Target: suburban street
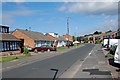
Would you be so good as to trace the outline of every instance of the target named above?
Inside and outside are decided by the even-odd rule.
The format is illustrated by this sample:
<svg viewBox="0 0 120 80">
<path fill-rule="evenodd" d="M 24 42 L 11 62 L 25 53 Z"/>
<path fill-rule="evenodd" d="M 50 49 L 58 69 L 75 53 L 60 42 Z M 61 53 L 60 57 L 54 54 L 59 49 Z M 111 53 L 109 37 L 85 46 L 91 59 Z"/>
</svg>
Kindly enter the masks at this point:
<svg viewBox="0 0 120 80">
<path fill-rule="evenodd" d="M 72 50 L 64 53 L 65 54 L 58 55 L 54 57 L 50 58 L 40 61 L 35 62 L 30 64 L 15 68 L 5 71 L 4 71 L 2 75 L 3 75 L 3 78 L 53 78 L 53 77 L 55 73 L 54 71 L 50 70 L 51 69 L 57 69 L 59 70 L 57 76 L 58 77 L 60 76 L 74 64 L 77 60 L 81 60 L 83 61 L 89 54 L 94 47 L 96 45 L 92 44 L 88 44 L 90 43 L 86 44 L 83 46 Z"/>
<path fill-rule="evenodd" d="M 52 80 L 65 80 L 63 79 L 78 80 L 120 80 L 120 55 L 119 51 L 120 47 L 120 28 L 118 24 L 119 23 L 118 14 L 120 12 L 119 8 L 120 2 L 117 0 L 104 0 L 100 2 L 98 0 L 92 1 L 93 0 L 88 1 L 72 0 L 62 0 L 58 1 L 54 0 L 47 1 L 47 0 L 7 0 L 2 0 L 1 3 L 2 12 L 1 19 L 2 21 L 0 25 L 0 36 L 1 34 L 0 43 L 0 63 L 1 65 L 0 70 L 1 80 L 45 80 L 43 79 Z"/>
</svg>

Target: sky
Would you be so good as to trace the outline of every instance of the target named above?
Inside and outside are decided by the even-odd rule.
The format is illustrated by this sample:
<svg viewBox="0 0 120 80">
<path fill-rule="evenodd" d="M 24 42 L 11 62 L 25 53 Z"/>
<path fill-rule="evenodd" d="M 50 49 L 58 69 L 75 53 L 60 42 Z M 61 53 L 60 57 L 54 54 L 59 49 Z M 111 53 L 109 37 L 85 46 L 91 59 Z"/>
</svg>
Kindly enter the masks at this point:
<svg viewBox="0 0 120 80">
<path fill-rule="evenodd" d="M 92 33 L 96 31 L 100 31 L 104 32 L 110 30 L 110 29 L 114 31 L 117 30 L 118 22 L 118 3 L 116 2 L 24 2 L 25 0 L 22 2 L 19 1 L 21 0 L 7 0 L 3 2 L 2 3 L 2 21 L 1 25 L 6 25 L 10 27 L 10 30 L 15 30 L 16 28 L 23 29 L 30 29 L 30 30 L 44 33 L 51 32 L 55 32 L 61 34 L 59 35 L 63 35 L 67 33 L 67 17 L 70 17 L 69 22 L 70 35 L 79 36 Z"/>
</svg>

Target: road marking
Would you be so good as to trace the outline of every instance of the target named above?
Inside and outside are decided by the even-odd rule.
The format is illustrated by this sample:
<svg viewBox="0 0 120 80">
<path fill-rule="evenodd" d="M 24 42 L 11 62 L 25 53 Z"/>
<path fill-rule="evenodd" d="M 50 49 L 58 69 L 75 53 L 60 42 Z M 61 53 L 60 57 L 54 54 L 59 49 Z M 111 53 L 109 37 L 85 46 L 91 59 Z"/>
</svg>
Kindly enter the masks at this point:
<svg viewBox="0 0 120 80">
<path fill-rule="evenodd" d="M 59 78 L 66 78 L 67 75 L 67 78 L 74 78 L 75 74 L 79 71 L 82 65 L 90 55 L 90 54 L 92 54 L 93 50 L 95 47 L 94 47 L 88 55 L 88 56 L 84 59 L 84 61 L 81 61 L 81 63 L 80 63 L 80 60 L 77 61 L 77 62 L 74 63 L 78 63 L 79 62 L 80 65 L 75 65 L 75 64 L 72 64 L 76 66 L 73 66 L 72 70 L 70 70 L 70 68 L 67 70 Z M 69 70 L 70 70 L 70 71 Z M 68 72 L 67 72 L 68 71 Z"/>
<path fill-rule="evenodd" d="M 88 54 L 91 55 L 91 52 Z"/>
<path fill-rule="evenodd" d="M 92 49 L 88 56 L 83 60 L 85 61 L 82 61 L 82 62 L 78 67 L 73 73 L 72 79 L 74 77 L 77 72 L 78 72 L 82 65 L 90 55 L 93 51 L 93 49 Z"/>
</svg>

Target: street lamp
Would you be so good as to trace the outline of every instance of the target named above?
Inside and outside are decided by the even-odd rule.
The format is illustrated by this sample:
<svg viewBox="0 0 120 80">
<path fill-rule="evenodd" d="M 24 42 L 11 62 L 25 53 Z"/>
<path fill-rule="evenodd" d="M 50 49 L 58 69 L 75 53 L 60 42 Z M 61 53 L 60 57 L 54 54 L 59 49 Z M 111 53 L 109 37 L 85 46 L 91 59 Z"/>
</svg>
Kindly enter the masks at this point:
<svg viewBox="0 0 120 80">
<path fill-rule="evenodd" d="M 68 49 L 70 44 L 69 43 L 69 18 L 71 17 L 67 17 L 67 28 L 68 38 L 68 42 L 67 45 L 68 43 L 67 47 L 68 45 Z"/>
</svg>

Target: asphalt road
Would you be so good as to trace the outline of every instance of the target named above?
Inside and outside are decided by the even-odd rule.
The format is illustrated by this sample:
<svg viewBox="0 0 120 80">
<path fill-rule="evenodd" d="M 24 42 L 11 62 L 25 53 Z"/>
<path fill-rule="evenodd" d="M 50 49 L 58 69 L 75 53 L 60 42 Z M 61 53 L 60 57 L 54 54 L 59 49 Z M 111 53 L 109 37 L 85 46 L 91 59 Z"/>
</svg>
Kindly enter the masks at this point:
<svg viewBox="0 0 120 80">
<path fill-rule="evenodd" d="M 49 70 L 53 68 L 54 68 L 59 70 L 57 76 L 57 77 L 61 75 L 63 73 L 69 68 L 79 59 L 84 60 L 93 48 L 96 45 L 90 44 L 85 44 L 85 46 L 80 47 L 73 50 L 57 56 L 50 58 L 40 61 L 38 61 L 34 63 L 29 64 L 27 65 L 12 69 L 8 71 L 3 72 L 2 75 L 3 78 L 53 78 L 53 77 L 55 73 L 56 72 Z"/>
</svg>

